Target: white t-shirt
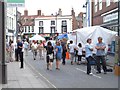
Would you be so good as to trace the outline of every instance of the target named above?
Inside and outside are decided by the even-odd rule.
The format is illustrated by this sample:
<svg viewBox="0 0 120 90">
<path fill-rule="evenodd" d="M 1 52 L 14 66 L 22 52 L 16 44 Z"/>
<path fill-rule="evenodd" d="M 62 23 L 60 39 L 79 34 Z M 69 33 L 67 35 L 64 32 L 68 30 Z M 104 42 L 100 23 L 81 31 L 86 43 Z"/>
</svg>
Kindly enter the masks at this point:
<svg viewBox="0 0 120 90">
<path fill-rule="evenodd" d="M 78 55 L 82 55 L 82 51 L 83 51 L 82 47 L 78 47 Z"/>
<path fill-rule="evenodd" d="M 36 42 L 36 44 L 33 43 L 32 45 L 33 49 L 37 49 L 38 46 Z"/>
<path fill-rule="evenodd" d="M 75 50 L 76 46 L 75 44 L 71 44 L 69 45 L 70 53 L 74 53 L 74 48 Z"/>
</svg>

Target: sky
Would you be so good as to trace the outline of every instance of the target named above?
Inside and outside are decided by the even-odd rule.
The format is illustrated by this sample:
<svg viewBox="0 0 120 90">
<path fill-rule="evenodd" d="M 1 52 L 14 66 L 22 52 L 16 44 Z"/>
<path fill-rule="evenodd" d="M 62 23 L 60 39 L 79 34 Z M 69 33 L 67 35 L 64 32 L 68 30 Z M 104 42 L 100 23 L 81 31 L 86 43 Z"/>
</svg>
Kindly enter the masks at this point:
<svg viewBox="0 0 120 90">
<path fill-rule="evenodd" d="M 37 14 L 37 10 L 41 10 L 42 13 L 44 13 L 44 15 L 49 15 L 53 14 L 55 15 L 56 13 L 56 11 L 57 13 L 60 7 L 62 11 L 63 16 L 64 15 L 70 15 L 71 13 L 71 9 L 73 8 L 75 12 L 76 16 L 77 15 L 81 12 L 85 12 L 85 10 L 87 9 L 83 8 L 83 4 L 85 4 L 86 0 L 25 0 L 25 7 L 19 7 L 18 10 L 19 11 L 23 14 L 22 15 L 24 14 L 24 10 L 28 10 L 28 14 L 31 15 L 35 15 Z"/>
</svg>

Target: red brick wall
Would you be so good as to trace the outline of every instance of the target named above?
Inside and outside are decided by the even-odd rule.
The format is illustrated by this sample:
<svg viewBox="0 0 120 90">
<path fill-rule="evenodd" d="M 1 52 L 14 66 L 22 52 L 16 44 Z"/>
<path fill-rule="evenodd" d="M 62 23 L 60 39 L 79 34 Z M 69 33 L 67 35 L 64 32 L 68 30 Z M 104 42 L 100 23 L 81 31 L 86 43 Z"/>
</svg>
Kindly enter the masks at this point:
<svg viewBox="0 0 120 90">
<path fill-rule="evenodd" d="M 103 5 L 102 10 L 99 10 L 99 5 L 98 8 L 97 12 L 94 12 L 94 2 L 92 2 L 92 11 L 93 9 L 92 14 L 92 25 L 99 25 L 103 23 L 103 19 L 101 15 L 114 9 L 118 7 L 117 3 L 113 2 L 111 2 L 110 6 L 106 7 L 106 2 L 103 2 L 102 5 Z M 94 1 L 95 0 L 93 0 L 93 1 Z M 111 1 L 112 1 L 113 0 L 111 0 Z"/>
</svg>

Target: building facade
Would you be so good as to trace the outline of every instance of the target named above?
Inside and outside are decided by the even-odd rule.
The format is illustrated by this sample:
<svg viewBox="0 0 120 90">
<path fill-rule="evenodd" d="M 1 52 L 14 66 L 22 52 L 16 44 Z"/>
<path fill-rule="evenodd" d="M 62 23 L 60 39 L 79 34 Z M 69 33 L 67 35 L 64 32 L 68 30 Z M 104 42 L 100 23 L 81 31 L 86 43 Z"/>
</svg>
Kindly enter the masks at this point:
<svg viewBox="0 0 120 90">
<path fill-rule="evenodd" d="M 70 15 L 65 15 L 59 16 L 60 15 L 56 16 L 46 16 L 35 18 L 35 24 L 34 29 L 35 31 L 33 32 L 41 34 L 44 33 L 48 33 L 52 34 L 56 33 L 60 33 L 60 34 L 65 32 L 65 33 L 73 31 L 72 30 L 72 16 Z"/>
<path fill-rule="evenodd" d="M 74 14 L 74 10 L 71 10 L 72 14 L 71 12 L 71 15 L 62 15 L 62 10 L 60 9 L 59 8 L 58 13 L 55 14 L 57 15 L 50 14 L 52 15 L 47 15 L 47 16 L 43 14 L 41 14 L 41 10 L 39 10 L 37 11 L 37 15 L 28 15 L 28 11 L 26 10 L 24 11 L 24 15 L 22 15 L 20 21 L 22 25 L 21 28 L 23 30 L 22 35 L 23 33 L 23 38 L 27 38 L 31 37 L 36 34 L 39 34 L 44 36 L 45 37 L 49 37 L 53 36 L 57 34 L 57 35 L 63 33 L 67 32 L 71 32 L 72 30 L 77 29 L 75 13 Z"/>
<path fill-rule="evenodd" d="M 15 8 L 9 7 L 11 8 L 7 8 L 6 15 L 6 40 L 9 41 L 10 39 L 14 41 L 15 43 L 15 39 L 16 27 L 16 8 Z"/>
<path fill-rule="evenodd" d="M 105 1 L 99 0 L 93 0 L 92 5 L 92 11 L 93 9 L 92 14 L 92 25 L 94 26 L 95 25 L 99 25 L 106 28 L 116 31 L 118 30 L 118 0 L 103 0 Z"/>
</svg>

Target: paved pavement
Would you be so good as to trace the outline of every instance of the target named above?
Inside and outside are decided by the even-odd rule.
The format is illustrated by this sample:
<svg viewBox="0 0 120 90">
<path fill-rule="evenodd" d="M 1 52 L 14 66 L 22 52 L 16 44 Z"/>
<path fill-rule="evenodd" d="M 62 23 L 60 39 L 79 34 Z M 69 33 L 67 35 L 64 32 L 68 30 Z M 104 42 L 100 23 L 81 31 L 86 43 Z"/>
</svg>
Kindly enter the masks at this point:
<svg viewBox="0 0 120 90">
<path fill-rule="evenodd" d="M 2 84 L 2 88 L 49 88 L 49 86 L 46 82 L 42 82 L 44 81 L 40 78 L 36 76 L 36 74 L 31 71 L 27 65 L 26 64 L 24 69 L 20 69 L 19 67 L 21 66 L 19 66 L 20 62 L 11 62 L 7 64 L 8 78 L 8 83 L 3 85 Z"/>
</svg>

